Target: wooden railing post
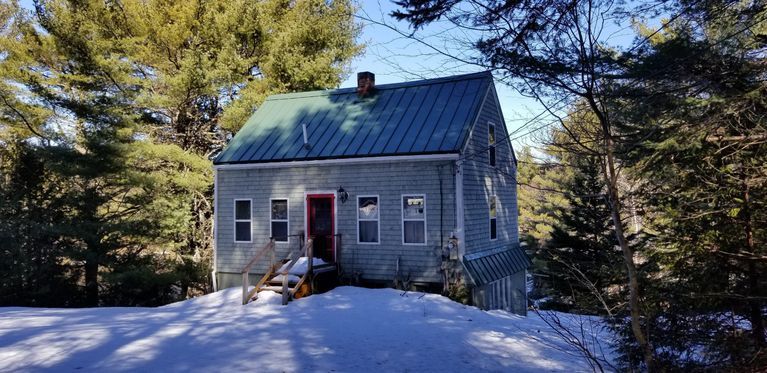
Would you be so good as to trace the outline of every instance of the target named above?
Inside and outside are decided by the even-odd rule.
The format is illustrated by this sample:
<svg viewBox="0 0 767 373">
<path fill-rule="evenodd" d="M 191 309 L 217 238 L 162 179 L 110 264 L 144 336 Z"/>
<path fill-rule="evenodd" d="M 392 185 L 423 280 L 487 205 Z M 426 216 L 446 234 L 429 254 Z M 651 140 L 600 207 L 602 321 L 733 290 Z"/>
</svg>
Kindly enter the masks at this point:
<svg viewBox="0 0 767 373">
<path fill-rule="evenodd" d="M 272 251 L 272 257 L 274 254 L 274 239 L 270 237 L 270 241 L 262 249 L 257 252 L 254 256 L 242 270 L 241 272 L 242 276 L 243 296 L 242 301 L 244 305 L 248 303 L 249 299 L 252 295 L 257 293 L 260 283 L 256 285 L 256 288 L 252 291 L 248 292 L 249 282 L 249 274 L 251 269 L 255 263 L 265 255 L 267 251 Z"/>
<path fill-rule="evenodd" d="M 307 258 L 307 271 L 310 275 L 310 277 L 313 272 L 313 245 L 307 245 L 305 254 Z"/>
<path fill-rule="evenodd" d="M 342 239 L 342 235 L 337 233 L 336 238 L 337 238 L 336 243 L 336 251 L 335 260 L 337 275 L 340 275 L 341 271 L 341 266 L 340 266 L 343 250 Z"/>
<path fill-rule="evenodd" d="M 247 272 L 243 272 L 242 275 L 242 303 L 243 305 L 247 304 L 248 300 L 248 293 L 249 277 L 248 279 L 249 273 Z"/>
<path fill-rule="evenodd" d="M 272 268 L 274 266 L 275 262 L 275 246 L 273 243 L 273 238 L 270 238 L 271 247 L 270 252 L 270 268 Z"/>
<path fill-rule="evenodd" d="M 282 279 L 282 305 L 287 305 L 289 298 L 290 295 L 288 291 L 288 278 L 289 276 L 288 271 L 286 271 L 282 273 L 283 278 Z"/>
<path fill-rule="evenodd" d="M 313 264 L 313 245 L 308 245 L 306 254 L 308 262 L 307 263 L 307 273 L 309 281 L 310 293 L 314 294 L 314 287 Z"/>
</svg>

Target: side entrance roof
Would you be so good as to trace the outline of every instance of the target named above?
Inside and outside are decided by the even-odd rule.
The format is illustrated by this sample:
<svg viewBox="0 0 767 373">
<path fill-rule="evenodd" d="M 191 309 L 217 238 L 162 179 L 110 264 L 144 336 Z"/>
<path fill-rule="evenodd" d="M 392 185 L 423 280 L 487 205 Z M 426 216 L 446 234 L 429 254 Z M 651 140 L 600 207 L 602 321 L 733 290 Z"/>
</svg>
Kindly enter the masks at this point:
<svg viewBox="0 0 767 373">
<path fill-rule="evenodd" d="M 464 267 L 468 272 L 475 285 L 480 286 L 510 276 L 515 273 L 526 269 L 531 266 L 531 261 L 524 252 L 517 244 L 509 247 L 501 247 L 466 255 L 463 258 Z"/>
<path fill-rule="evenodd" d="M 475 121 L 488 88 L 494 83 L 489 72 L 478 73 L 402 83 L 378 85 L 372 94 L 360 99 L 355 88 L 285 94 L 270 96 L 256 111 L 215 160 L 213 164 L 233 164 L 400 155 L 458 153 L 467 139 L 472 125 Z M 305 125 L 309 147 L 304 145 L 303 125 Z"/>
</svg>

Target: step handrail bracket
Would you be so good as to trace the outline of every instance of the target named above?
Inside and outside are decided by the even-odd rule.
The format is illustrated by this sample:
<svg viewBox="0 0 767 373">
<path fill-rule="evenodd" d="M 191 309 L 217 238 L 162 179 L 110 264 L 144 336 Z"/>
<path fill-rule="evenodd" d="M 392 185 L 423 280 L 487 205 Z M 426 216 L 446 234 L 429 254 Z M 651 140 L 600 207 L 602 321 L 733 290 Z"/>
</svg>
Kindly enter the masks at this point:
<svg viewBox="0 0 767 373">
<path fill-rule="evenodd" d="M 273 272 L 275 264 L 274 259 L 275 255 L 274 251 L 275 245 L 275 241 L 273 236 L 268 243 L 260 250 L 259 250 L 241 271 L 242 277 L 242 292 L 243 296 L 242 303 L 244 305 L 248 303 L 250 299 L 256 295 L 259 287 L 263 284 L 261 280 L 253 289 L 254 290 L 248 291 L 249 283 L 249 275 L 253 266 L 268 253 L 271 253 L 270 257 L 271 262 L 270 267 L 270 272 Z"/>
</svg>

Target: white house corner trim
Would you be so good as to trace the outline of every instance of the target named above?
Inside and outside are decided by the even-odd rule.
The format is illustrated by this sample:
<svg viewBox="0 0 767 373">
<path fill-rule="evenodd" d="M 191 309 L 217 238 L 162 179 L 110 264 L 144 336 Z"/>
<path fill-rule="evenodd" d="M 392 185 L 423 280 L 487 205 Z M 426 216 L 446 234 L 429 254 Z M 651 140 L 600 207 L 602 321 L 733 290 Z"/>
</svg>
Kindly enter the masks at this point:
<svg viewBox="0 0 767 373">
<path fill-rule="evenodd" d="M 461 262 L 466 251 L 465 230 L 464 231 L 465 223 L 465 216 L 463 174 L 463 167 L 461 162 L 457 161 L 455 164 L 455 194 L 456 202 L 455 200 L 456 216 L 456 237 L 458 240 L 458 256 Z"/>
<path fill-rule="evenodd" d="M 218 291 L 217 280 L 217 227 L 216 229 L 217 224 L 218 206 L 217 208 L 218 190 L 218 170 L 214 168 L 213 172 L 214 174 L 213 208 L 212 238 L 212 249 L 213 262 L 211 276 L 212 276 L 212 280 L 213 292 Z"/>
</svg>

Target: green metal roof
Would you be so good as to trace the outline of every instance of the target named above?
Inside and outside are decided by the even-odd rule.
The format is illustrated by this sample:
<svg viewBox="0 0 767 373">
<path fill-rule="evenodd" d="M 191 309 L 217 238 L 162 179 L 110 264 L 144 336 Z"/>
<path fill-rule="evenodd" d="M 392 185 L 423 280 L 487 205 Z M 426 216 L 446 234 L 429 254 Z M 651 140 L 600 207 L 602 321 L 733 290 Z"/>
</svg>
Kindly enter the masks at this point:
<svg viewBox="0 0 767 373">
<path fill-rule="evenodd" d="M 531 266 L 531 261 L 524 252 L 517 244 L 511 247 L 500 247 L 463 256 L 463 263 L 475 285 L 480 286 L 509 276 L 515 273 L 526 269 Z"/>
<path fill-rule="evenodd" d="M 354 88 L 275 95 L 268 98 L 251 117 L 215 160 L 214 164 L 226 164 L 325 159 L 393 155 L 453 153 L 459 152 L 479 111 L 483 97 L 493 80 L 489 72 L 472 74 L 394 84 L 379 85 L 369 97 L 359 98 Z M 304 146 L 302 123 L 306 125 L 310 149 Z"/>
</svg>

